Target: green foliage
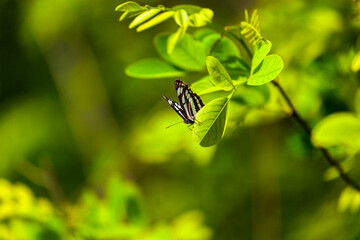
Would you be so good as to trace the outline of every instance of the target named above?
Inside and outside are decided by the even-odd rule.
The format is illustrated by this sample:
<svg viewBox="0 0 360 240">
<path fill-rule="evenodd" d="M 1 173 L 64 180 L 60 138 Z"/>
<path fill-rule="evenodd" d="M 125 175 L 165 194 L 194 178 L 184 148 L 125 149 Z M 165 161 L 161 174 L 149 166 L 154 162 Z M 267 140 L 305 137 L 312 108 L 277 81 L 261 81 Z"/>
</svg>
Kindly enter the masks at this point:
<svg viewBox="0 0 360 240">
<path fill-rule="evenodd" d="M 184 76 L 185 72 L 178 68 L 166 62 L 159 59 L 145 59 L 131 65 L 127 67 L 126 72 L 126 74 L 132 77 L 141 78 L 147 79 L 147 78 L 151 79 L 158 78 L 166 78 Z"/>
<path fill-rule="evenodd" d="M 216 85 L 217 86 L 221 89 L 227 91 L 234 89 L 234 85 L 233 85 L 231 77 L 229 75 L 226 70 L 217 59 L 211 56 L 208 56 L 206 60 L 206 65 L 210 76 Z"/>
<path fill-rule="evenodd" d="M 337 146 L 342 146 L 346 147 L 349 153 L 354 154 L 360 150 L 360 119 L 353 114 L 343 112 L 345 113 L 336 113 L 328 116 L 323 119 L 317 124 L 313 130 L 312 135 L 312 140 L 315 146 L 323 147 L 325 148 Z"/>
<path fill-rule="evenodd" d="M 201 146 L 206 147 L 211 146 L 216 144 L 220 141 L 224 134 L 227 117 L 227 113 L 229 98 L 219 98 L 210 102 L 203 107 L 197 114 L 196 119 L 199 122 L 194 126 L 193 133 L 196 142 L 200 144 Z"/>
<path fill-rule="evenodd" d="M 185 213 L 174 219 L 173 223 L 160 223 L 150 224 L 140 201 L 140 196 L 136 187 L 131 183 L 122 181 L 117 177 L 111 177 L 104 189 L 104 196 L 100 197 L 92 191 L 84 191 L 78 203 L 74 204 L 63 204 L 60 208 L 65 212 L 66 217 L 62 216 L 56 207 L 47 200 L 42 198 L 35 198 L 32 192 L 25 185 L 19 184 L 12 184 L 6 180 L 0 178 L 0 238 L 5 239 L 49 239 L 49 233 L 52 239 L 120 239 L 188 239 L 205 240 L 211 238 L 211 232 L 207 227 L 203 225 L 203 218 L 202 214 L 196 211 L 190 211 Z M 160 228 L 163 233 L 159 238 Z"/>
<path fill-rule="evenodd" d="M 137 27 L 136 31 L 139 32 L 146 30 L 163 22 L 170 18 L 174 15 L 174 12 L 162 12 L 154 17 L 148 21 L 144 23 L 138 27 Z"/>
<path fill-rule="evenodd" d="M 175 22 L 179 27 L 176 33 L 175 32 L 167 43 L 167 47 L 168 53 L 172 52 L 177 44 L 181 41 L 186 32 L 189 27 L 202 27 L 206 25 L 206 23 L 211 21 L 213 17 L 213 10 L 206 8 L 201 8 L 197 6 L 191 5 L 179 5 L 172 8 L 166 8 L 160 4 L 158 7 L 152 7 L 148 5 L 143 6 L 131 1 L 129 1 L 124 3 L 117 6 L 115 10 L 120 12 L 124 12 L 122 16 L 120 17 L 120 21 L 129 18 L 137 16 L 130 24 L 129 27 L 130 29 L 138 26 L 136 30 L 138 32 L 146 30 L 163 22 L 172 17 L 173 17 Z"/>
<path fill-rule="evenodd" d="M 268 54 L 270 52 L 272 45 L 270 41 L 259 41 L 254 47 L 254 55 L 252 59 L 251 69 L 251 73 L 254 73 L 255 70 Z"/>
<path fill-rule="evenodd" d="M 292 111 L 274 84 L 248 85 L 249 78 L 260 72 L 268 55 L 275 53 L 281 56 L 286 67 L 277 82 L 288 95 L 300 116 L 312 127 L 329 115 L 344 112 L 358 119 L 360 112 L 359 73 L 358 69 L 359 15 L 352 0 L 330 1 L 283 0 L 275 1 L 239 2 L 224 1 L 216 11 L 214 21 L 238 25 L 223 28 L 212 22 L 213 10 L 189 5 L 179 5 L 172 8 L 144 6 L 153 2 L 123 4 L 121 12 L 111 13 L 114 1 L 64 0 L 60 1 L 34 0 L 24 2 L 0 1 L 1 37 L 0 71 L 2 78 L 0 90 L 1 107 L 0 120 L 0 175 L 8 180 L 0 179 L 0 239 L 141 239 L 145 240 L 176 239 L 266 239 L 288 239 L 357 239 L 360 235 L 358 197 L 353 188 L 345 188 L 342 181 L 321 182 L 322 172 L 327 181 L 339 177 L 338 170 L 329 167 L 319 151 L 313 148 L 308 136 L 292 118 Z M 173 82 L 178 77 L 187 82 L 195 93 L 200 95 L 205 105 L 228 97 L 226 124 L 219 124 L 219 128 L 209 127 L 210 131 L 222 130 L 205 137 L 211 140 L 225 129 L 221 144 L 205 147 L 195 143 L 192 131 L 183 122 L 168 129 L 164 128 L 181 120 L 162 99 L 162 93 L 176 100 Z M 359 155 L 345 142 L 329 146 L 330 153 L 354 181 L 359 182 Z M 257 8 L 261 22 L 261 40 L 254 45 L 247 43 L 256 33 L 247 38 L 241 33 L 240 12 L 243 7 Z M 217 86 L 207 71 L 206 56 L 215 57 L 230 77 L 235 90 L 225 91 Z M 176 48 L 187 35 L 191 37 L 202 57 L 189 57 L 194 48 L 183 46 L 181 52 L 188 56 L 180 61 L 173 54 Z M 154 44 L 159 56 L 156 60 L 147 58 L 154 54 L 149 36 L 157 30 L 166 32 L 155 35 Z M 273 46 L 262 54 L 256 48 L 271 41 Z M 175 13 L 184 11 L 188 17 L 176 22 Z M 114 20 L 114 14 L 131 29 L 132 33 Z M 129 64 L 126 74 L 146 80 L 129 79 L 122 70 Z M 207 6 L 219 6 L 219 1 L 206 1 Z M 136 61 L 145 57 L 145 64 L 136 66 Z M 203 126 L 198 119 L 191 129 Z M 137 27 L 150 30 L 136 34 Z"/>
<path fill-rule="evenodd" d="M 257 10 L 254 10 L 250 18 L 247 10 L 245 10 L 245 21 L 242 21 L 240 24 L 241 30 L 241 34 L 245 36 L 252 45 L 254 45 L 260 41 L 264 39 L 263 38 L 261 34 L 260 24 L 259 21 L 259 17 L 257 13 Z"/>
<path fill-rule="evenodd" d="M 339 211 L 344 212 L 342 211 L 350 210 L 351 212 L 355 212 L 359 210 L 360 204 L 360 194 L 355 190 L 350 187 L 346 187 L 341 194 L 338 203 L 338 207 Z"/>
<path fill-rule="evenodd" d="M 354 57 L 352 61 L 351 70 L 354 72 L 358 72 L 360 69 L 360 52 L 358 52 Z"/>
<path fill-rule="evenodd" d="M 60 236 L 64 233 L 65 227 L 61 220 L 56 216 L 57 212 L 56 208 L 47 200 L 43 198 L 35 198 L 34 195 L 28 187 L 22 184 L 12 184 L 8 181 L 4 179 L 0 179 L 0 239 L 45 239 L 41 237 L 46 233 L 53 233 L 54 237 L 58 237 L 53 239 L 60 239 Z"/>
<path fill-rule="evenodd" d="M 213 14 L 211 10 L 191 5 L 179 5 L 172 8 L 165 8 L 161 5 L 157 8 L 148 7 L 147 11 L 136 17 L 130 25 L 130 29 L 140 24 L 146 28 L 157 24 L 157 17 L 166 14 L 173 16 L 176 23 L 179 27 L 174 34 L 160 34 L 155 37 L 154 42 L 157 51 L 166 62 L 159 60 L 142 60 L 127 67 L 126 72 L 129 76 L 140 78 L 158 78 L 181 77 L 188 71 L 203 72 L 205 65 L 210 77 L 204 77 L 192 84 L 193 91 L 201 95 L 207 95 L 204 99 L 211 100 L 197 115 L 195 125 L 192 129 L 195 140 L 202 146 L 209 146 L 217 144 L 224 135 L 226 126 L 228 103 L 240 85 L 245 84 L 256 86 L 263 85 L 275 79 L 283 69 L 283 62 L 280 56 L 273 54 L 268 56 L 272 45 L 270 41 L 264 41 L 260 31 L 257 11 L 254 11 L 250 20 L 246 12 L 246 21 L 234 28 L 243 29 L 241 33 L 245 35 L 254 46 L 254 53 L 249 64 L 241 55 L 236 43 L 222 33 L 217 33 L 209 29 L 203 29 L 196 31 L 191 35 L 185 32 L 189 26 L 200 27 L 211 21 Z M 249 96 L 242 97 L 242 104 L 249 104 L 253 106 L 256 100 L 249 100 L 257 96 L 245 91 Z M 117 8 L 122 10 L 126 4 L 126 2 Z M 139 11 L 139 7 L 133 7 L 134 11 Z M 196 22 L 189 25 L 190 19 Z M 199 124 L 203 120 L 206 124 Z M 160 11 L 164 12 L 157 15 Z"/>
<path fill-rule="evenodd" d="M 179 43 L 174 48 L 169 55 L 173 64 L 185 70 L 190 71 L 199 71 L 203 70 L 205 62 L 206 56 L 203 50 L 200 42 L 195 40 L 190 34 L 185 34 Z M 167 41 L 169 42 L 174 35 L 170 35 Z"/>
<path fill-rule="evenodd" d="M 284 67 L 283 62 L 280 56 L 273 54 L 272 55 L 266 56 L 262 62 L 260 68 L 252 74 L 247 83 L 249 85 L 262 85 L 269 82 L 273 80 L 277 77 Z"/>
</svg>

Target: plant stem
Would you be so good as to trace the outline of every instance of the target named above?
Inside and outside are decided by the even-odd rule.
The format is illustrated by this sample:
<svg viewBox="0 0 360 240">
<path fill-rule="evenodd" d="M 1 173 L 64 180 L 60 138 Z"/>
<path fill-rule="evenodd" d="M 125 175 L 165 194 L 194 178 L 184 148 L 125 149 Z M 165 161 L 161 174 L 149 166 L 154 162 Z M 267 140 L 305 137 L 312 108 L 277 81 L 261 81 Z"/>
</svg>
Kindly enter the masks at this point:
<svg viewBox="0 0 360 240">
<path fill-rule="evenodd" d="M 322 147 L 317 148 L 321 151 L 326 160 L 331 166 L 335 168 L 341 178 L 345 183 L 353 188 L 359 192 L 360 192 L 360 185 L 348 176 L 342 167 L 337 161 L 333 159 L 328 150 Z M 311 136 L 311 129 L 304 119 L 301 118 L 301 117 L 296 110 L 292 102 L 289 97 L 281 86 L 276 79 L 272 82 L 273 85 L 277 87 L 279 91 L 287 103 L 290 108 L 291 108 L 292 112 L 291 116 L 298 122 L 308 135 L 310 138 Z"/>
</svg>

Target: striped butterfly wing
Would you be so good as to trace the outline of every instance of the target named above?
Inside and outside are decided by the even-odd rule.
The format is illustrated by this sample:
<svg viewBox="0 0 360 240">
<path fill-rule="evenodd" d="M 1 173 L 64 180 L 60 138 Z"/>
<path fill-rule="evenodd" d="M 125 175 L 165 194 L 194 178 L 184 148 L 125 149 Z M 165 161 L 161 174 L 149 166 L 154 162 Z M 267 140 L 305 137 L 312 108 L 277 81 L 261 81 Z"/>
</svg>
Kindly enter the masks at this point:
<svg viewBox="0 0 360 240">
<path fill-rule="evenodd" d="M 165 96 L 163 96 L 164 98 L 168 103 L 175 111 L 176 112 L 177 112 L 180 117 L 186 122 L 188 121 L 188 117 L 187 119 L 186 114 L 184 111 L 184 110 L 180 104 L 170 99 Z"/>
<path fill-rule="evenodd" d="M 193 93 L 186 83 L 180 80 L 176 80 L 175 83 L 175 87 L 179 100 L 180 104 L 182 107 L 186 116 L 189 121 L 189 122 L 194 123 L 196 114 L 204 105 L 200 98 L 197 94 Z"/>
</svg>

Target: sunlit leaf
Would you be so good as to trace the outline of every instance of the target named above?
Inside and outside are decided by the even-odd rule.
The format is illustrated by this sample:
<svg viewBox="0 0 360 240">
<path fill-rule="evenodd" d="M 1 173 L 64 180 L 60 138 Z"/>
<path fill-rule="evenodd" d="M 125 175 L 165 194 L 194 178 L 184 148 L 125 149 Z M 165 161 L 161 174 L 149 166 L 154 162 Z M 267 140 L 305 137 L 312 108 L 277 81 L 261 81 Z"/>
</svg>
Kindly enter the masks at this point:
<svg viewBox="0 0 360 240">
<path fill-rule="evenodd" d="M 202 8 L 200 11 L 200 15 L 202 20 L 205 21 L 211 21 L 214 15 L 214 13 L 211 9 L 207 8 Z"/>
<path fill-rule="evenodd" d="M 275 79 L 279 74 L 282 70 L 284 66 L 282 58 L 279 56 L 274 54 L 272 55 L 266 56 L 265 58 L 259 67 L 258 71 L 255 72 L 249 79 L 247 84 L 250 85 L 261 85 L 269 82 Z"/>
<path fill-rule="evenodd" d="M 196 118 L 196 123 L 194 124 L 193 133 L 196 142 L 200 144 L 201 146 L 206 147 L 214 145 L 218 143 L 222 138 L 225 131 L 227 117 L 227 113 L 229 98 L 218 98 L 208 103 L 197 113 Z"/>
<path fill-rule="evenodd" d="M 249 43 L 253 44 L 254 45 L 264 38 L 262 37 L 261 33 L 260 24 L 258 18 L 259 20 L 259 17 L 257 13 L 257 10 L 255 9 L 252 14 L 251 18 L 249 20 L 249 16 L 247 10 L 245 10 L 245 21 L 243 21 L 240 23 L 241 29 L 241 34 L 245 36 L 244 37 L 248 39 Z"/>
<path fill-rule="evenodd" d="M 212 81 L 212 80 L 210 76 L 206 76 L 206 77 L 194 82 L 191 86 L 192 91 L 200 95 L 206 94 L 222 90 Z"/>
<path fill-rule="evenodd" d="M 169 55 L 173 64 L 183 69 L 191 71 L 200 71 L 204 69 L 205 65 L 206 56 L 203 50 L 200 42 L 195 40 L 191 35 L 185 34 L 181 40 Z"/>
<path fill-rule="evenodd" d="M 166 62 L 159 59 L 146 59 L 139 61 L 132 64 L 126 68 L 126 74 L 129 76 L 137 78 L 149 79 L 158 78 L 164 78 L 177 77 L 184 76 L 185 74 L 186 73 L 182 70 Z"/>
<path fill-rule="evenodd" d="M 338 208 L 340 212 L 343 212 L 349 209 L 351 212 L 355 212 L 359 209 L 360 205 L 360 193 L 359 193 L 354 189 L 350 187 L 346 187 L 341 194 L 338 201 Z"/>
<path fill-rule="evenodd" d="M 351 69 L 354 72 L 356 72 L 360 70 L 360 52 L 358 52 L 354 57 L 352 62 Z"/>
<path fill-rule="evenodd" d="M 159 33 L 161 34 L 156 35 L 154 39 L 154 44 L 157 51 L 163 59 L 169 62 L 172 62 L 170 55 L 168 53 L 167 49 L 168 39 L 171 35 L 172 34 L 164 33 Z"/>
<path fill-rule="evenodd" d="M 234 87 L 232 80 L 225 68 L 222 65 L 217 59 L 209 55 L 206 59 L 206 64 L 209 74 L 213 80 L 216 85 L 220 88 L 226 91 L 231 91 Z"/>
<path fill-rule="evenodd" d="M 212 235 L 212 231 L 208 227 L 204 226 L 203 221 L 204 221 L 204 217 L 202 213 L 198 211 L 189 211 L 177 217 L 173 222 L 173 233 L 174 239 L 193 239 L 202 240 L 209 239 Z"/>
<path fill-rule="evenodd" d="M 136 31 L 139 32 L 143 31 L 161 23 L 161 22 L 165 21 L 170 18 L 174 15 L 174 12 L 172 11 L 168 11 L 159 14 L 148 21 L 144 23 L 138 27 L 137 27 Z"/>
<path fill-rule="evenodd" d="M 191 14 L 188 19 L 189 23 L 189 26 L 196 27 L 201 27 L 206 25 L 206 22 L 202 20 L 201 15 L 198 13 L 193 13 L 195 14 Z"/>
<path fill-rule="evenodd" d="M 160 9 L 151 9 L 139 15 L 130 23 L 129 28 L 131 29 L 145 22 L 160 12 Z"/>
<path fill-rule="evenodd" d="M 203 39 L 211 34 L 218 34 L 215 31 L 209 28 L 202 28 L 198 30 L 193 33 L 193 37 L 194 36 L 196 40 L 202 41 Z"/>
<path fill-rule="evenodd" d="M 181 9 L 175 12 L 174 17 L 175 21 L 179 26 L 184 27 L 186 26 L 188 18 L 188 16 L 185 10 Z"/>
<path fill-rule="evenodd" d="M 360 119 L 353 115 L 352 113 L 338 113 L 332 114 L 322 119 L 315 127 L 312 132 L 312 141 L 315 146 L 321 147 L 325 147 L 325 148 L 339 145 L 343 145 L 348 147 L 352 151 L 357 151 L 360 147 Z"/>
<path fill-rule="evenodd" d="M 181 41 L 186 31 L 187 27 L 181 27 L 181 25 L 175 33 L 170 35 L 167 42 L 167 53 L 170 54 L 171 54 L 174 49 L 178 43 L 180 41 Z"/>
<path fill-rule="evenodd" d="M 231 56 L 233 56 L 240 57 L 240 53 L 237 46 L 231 40 L 226 37 L 222 37 L 220 34 L 216 33 L 212 34 L 210 34 L 205 37 L 202 41 L 205 52 L 209 55 L 213 56 L 219 60 L 220 61 L 226 60 L 227 59 Z"/>
<path fill-rule="evenodd" d="M 254 55 L 252 59 L 251 72 L 252 74 L 254 71 L 264 59 L 268 54 L 270 52 L 271 48 L 272 45 L 270 41 L 261 41 L 257 43 L 254 48 Z"/>
<path fill-rule="evenodd" d="M 338 207 L 339 211 L 343 212 L 344 211 L 348 209 L 352 201 L 354 195 L 354 191 L 349 187 L 346 187 L 341 194 L 339 199 L 338 202 Z"/>
<path fill-rule="evenodd" d="M 186 11 L 188 15 L 194 14 L 195 13 L 199 13 L 201 11 L 201 7 L 194 5 L 184 4 L 180 4 L 182 5 L 177 5 L 172 8 L 174 10 L 179 10 L 181 9 Z"/>
<path fill-rule="evenodd" d="M 123 13 L 119 19 L 119 21 L 121 21 L 135 16 L 142 13 L 144 11 L 127 11 Z"/>
<path fill-rule="evenodd" d="M 128 1 L 128 2 L 123 3 L 117 6 L 115 10 L 116 11 L 129 11 L 129 12 L 133 11 L 137 11 L 146 10 L 145 8 L 141 6 L 137 3 L 132 1 Z"/>
</svg>

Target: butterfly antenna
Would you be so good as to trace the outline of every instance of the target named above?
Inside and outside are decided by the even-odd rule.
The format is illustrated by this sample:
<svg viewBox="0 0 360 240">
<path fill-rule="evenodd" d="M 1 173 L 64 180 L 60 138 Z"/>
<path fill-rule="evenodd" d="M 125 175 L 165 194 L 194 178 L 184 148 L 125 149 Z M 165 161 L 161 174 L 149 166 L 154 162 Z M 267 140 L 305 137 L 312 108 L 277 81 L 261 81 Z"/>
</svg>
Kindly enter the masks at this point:
<svg viewBox="0 0 360 240">
<path fill-rule="evenodd" d="M 180 122 L 175 123 L 169 126 L 165 127 L 165 129 L 167 129 L 175 125 L 183 122 L 184 121 L 180 121 Z"/>
</svg>

